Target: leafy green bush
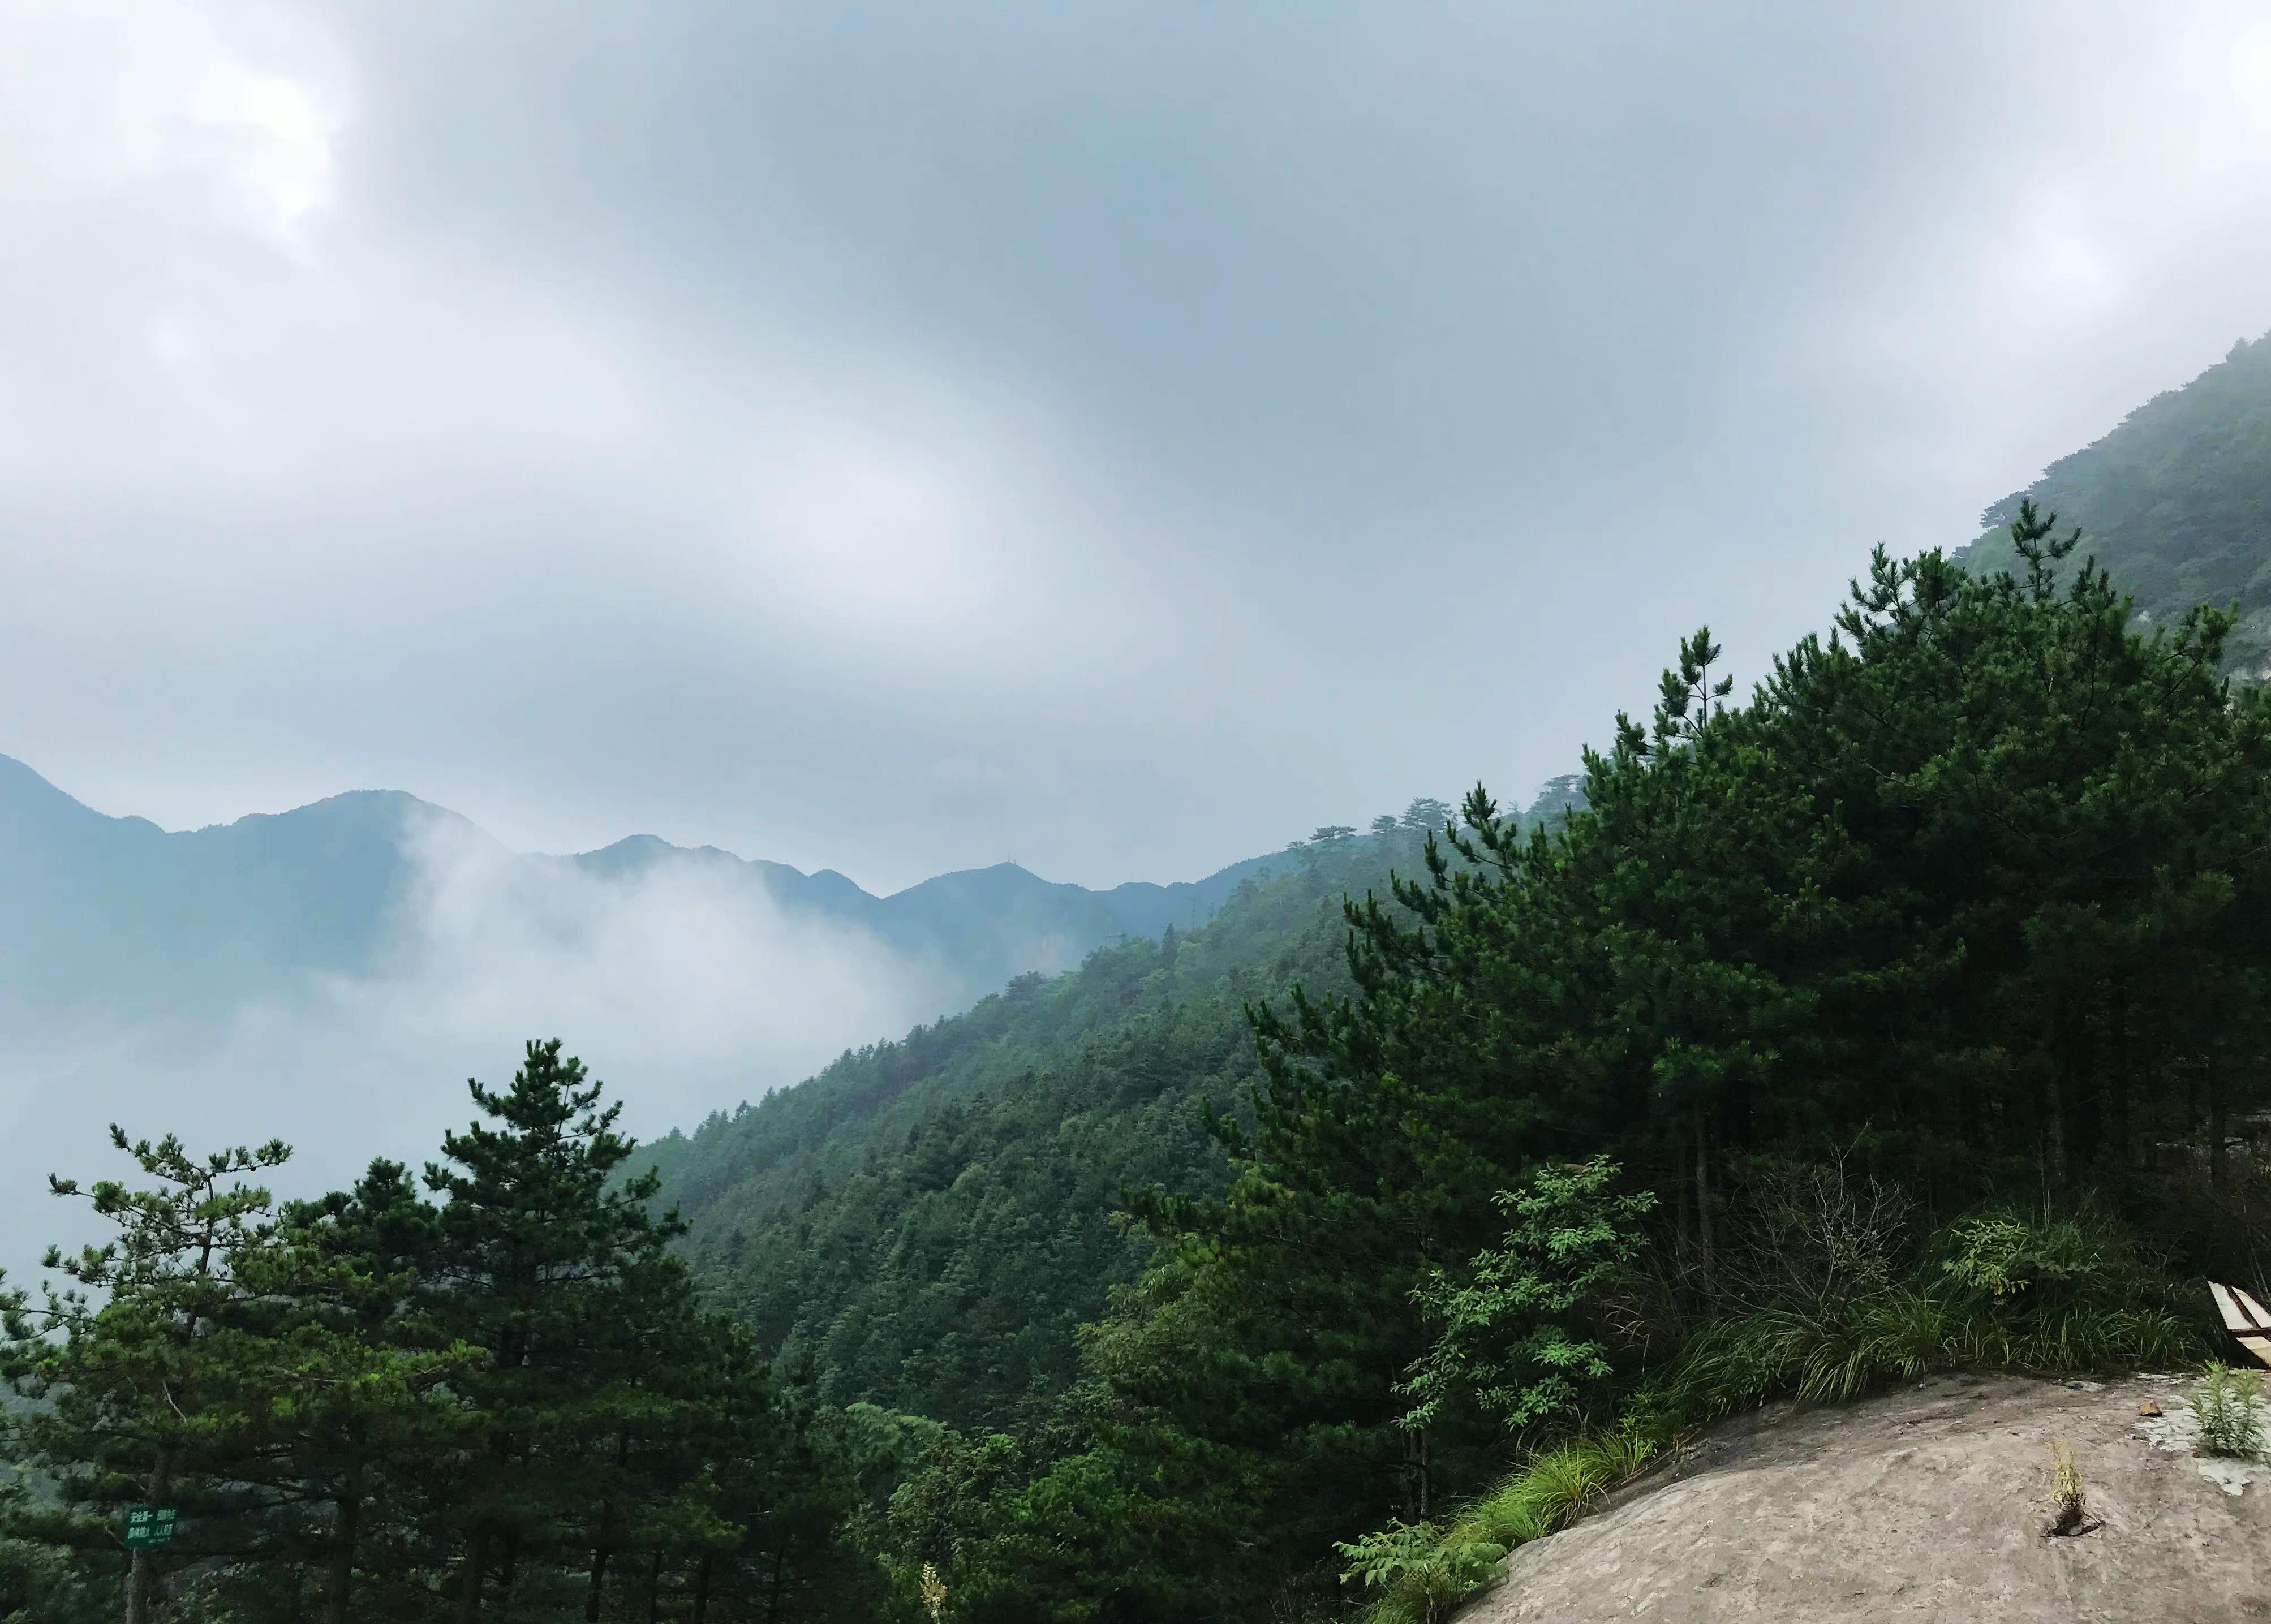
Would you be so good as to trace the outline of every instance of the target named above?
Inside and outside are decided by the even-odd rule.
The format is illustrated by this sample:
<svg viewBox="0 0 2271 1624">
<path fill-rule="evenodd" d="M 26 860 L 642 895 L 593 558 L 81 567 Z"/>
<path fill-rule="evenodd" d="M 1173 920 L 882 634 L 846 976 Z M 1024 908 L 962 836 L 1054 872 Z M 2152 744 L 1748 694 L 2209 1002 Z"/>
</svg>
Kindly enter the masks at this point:
<svg viewBox="0 0 2271 1624">
<path fill-rule="evenodd" d="M 1390 1590 L 1403 1615 L 1419 1624 L 1437 1624 L 1471 1590 L 1486 1579 L 1507 1553 L 1506 1546 L 1478 1538 L 1463 1523 L 1445 1531 L 1430 1523 L 1407 1524 L 1399 1520 L 1354 1542 L 1336 1546 L 1350 1565 L 1343 1580 Z"/>
<path fill-rule="evenodd" d="M 2216 1361 L 2208 1365 L 2202 1387 L 2191 1404 L 2199 1427 L 2199 1449 L 2205 1454 L 2227 1456 L 2252 1456 L 2262 1450 L 2265 1440 L 2258 1404 L 2261 1385 L 2254 1372 L 2237 1370 Z"/>
<path fill-rule="evenodd" d="M 1578 1328 L 1577 1312 L 1590 1296 L 1621 1278 L 1645 1241 L 1641 1222 L 1656 1203 L 1654 1193 L 1611 1194 L 1621 1166 L 1605 1154 L 1582 1163 L 1540 1167 L 1514 1190 L 1501 1192 L 1493 1199 L 1512 1219 L 1503 1245 L 1476 1255 L 1461 1278 L 1436 1270 L 1412 1293 L 1441 1331 L 1431 1350 L 1415 1363 L 1401 1390 L 1417 1400 L 1404 1424 L 1415 1429 L 1433 1425 L 1455 1401 L 1464 1400 L 1511 1431 L 1577 1409 L 1585 1387 L 1611 1375 L 1607 1347 Z"/>
<path fill-rule="evenodd" d="M 1943 1231 L 1936 1248 L 1941 1255 L 1940 1270 L 1952 1281 L 1973 1293 L 1984 1293 L 1998 1303 L 2055 1293 L 2077 1285 L 2086 1289 L 2132 1270 L 2134 1262 L 2125 1239 L 2108 1224 L 2087 1216 L 2033 1215 L 2000 1208 L 1960 1219 Z"/>
</svg>

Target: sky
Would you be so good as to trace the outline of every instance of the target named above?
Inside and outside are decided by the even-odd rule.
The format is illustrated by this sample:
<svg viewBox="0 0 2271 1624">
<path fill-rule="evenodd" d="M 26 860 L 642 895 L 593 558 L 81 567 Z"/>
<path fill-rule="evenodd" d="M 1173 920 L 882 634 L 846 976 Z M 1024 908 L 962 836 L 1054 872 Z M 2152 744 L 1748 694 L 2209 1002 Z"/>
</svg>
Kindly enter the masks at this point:
<svg viewBox="0 0 2271 1624">
<path fill-rule="evenodd" d="M 0 0 L 0 746 L 93 806 L 184 828 L 382 786 L 456 808 L 517 850 L 579 850 L 637 831 L 847 874 L 877 891 L 1009 857 L 1054 880 L 1173 880 L 1478 780 L 1519 801 L 1649 697 L 1679 635 L 1708 622 L 1745 674 L 1828 616 L 1874 542 L 1904 551 L 1969 540 L 1980 509 L 2271 324 L 2271 7 L 2233 4 L 358 4 Z"/>
</svg>

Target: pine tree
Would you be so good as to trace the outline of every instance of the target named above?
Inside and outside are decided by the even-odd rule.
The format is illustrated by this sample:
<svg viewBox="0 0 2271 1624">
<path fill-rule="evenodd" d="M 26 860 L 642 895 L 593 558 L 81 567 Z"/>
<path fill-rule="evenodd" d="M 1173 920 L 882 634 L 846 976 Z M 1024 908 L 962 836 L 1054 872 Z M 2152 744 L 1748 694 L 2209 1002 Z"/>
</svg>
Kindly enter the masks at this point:
<svg viewBox="0 0 2271 1624">
<path fill-rule="evenodd" d="M 421 1199 L 406 1167 L 380 1158 L 350 1190 L 287 1206 L 273 1245 L 239 1275 L 257 1295 L 264 1332 L 283 1348 L 295 1373 L 293 1391 L 268 1419 L 278 1445 L 268 1476 L 275 1502 L 297 1510 L 304 1529 L 290 1549 L 312 1553 L 325 1624 L 344 1624 L 351 1617 L 359 1574 L 384 1577 L 398 1587 L 409 1581 L 418 1561 L 413 1487 L 459 1442 L 471 1420 L 457 1393 L 482 1367 L 483 1354 L 465 1342 L 450 1342 L 419 1301 L 421 1271 L 433 1265 L 438 1240 L 438 1214 Z"/>
<path fill-rule="evenodd" d="M 652 1216 L 656 1179 L 621 1174 L 635 1146 L 614 1129 L 621 1105 L 601 1105 L 602 1088 L 555 1039 L 528 1044 L 524 1064 L 506 1091 L 468 1082 L 473 1099 L 489 1120 L 444 1137 L 443 1161 L 427 1166 L 427 1186 L 443 1196 L 435 1270 L 426 1283 L 426 1305 L 450 1337 L 480 1350 L 485 1361 L 461 1382 L 475 1418 L 472 1447 L 450 1464 L 450 1494 L 436 1497 L 440 1522 L 460 1546 L 454 1611 L 467 1624 L 481 1615 L 493 1568 L 508 1607 L 519 1570 L 529 1563 L 590 1557 L 597 1576 L 622 1525 L 623 1474 L 614 1465 L 628 1428 L 650 1412 L 653 1401 L 628 1352 L 656 1329 L 656 1315 L 677 1311 L 653 1283 L 675 1270 L 664 1248 L 681 1229 L 674 1215 Z"/>
<path fill-rule="evenodd" d="M 242 1278 L 272 1240 L 271 1192 L 247 1180 L 282 1165 L 290 1152 L 280 1142 L 194 1158 L 175 1137 L 133 1142 L 113 1124 L 112 1144 L 132 1157 L 149 1185 L 101 1180 L 83 1193 L 75 1181 L 50 1177 L 54 1195 L 85 1198 L 117 1234 L 71 1257 L 50 1248 L 45 1264 L 73 1284 L 46 1286 L 37 1308 L 17 1293 L 6 1301 L 0 1370 L 14 1393 L 36 1404 L 18 1423 L 26 1461 L 52 1478 L 65 1506 L 105 1518 L 135 1501 L 181 1513 L 173 1546 L 135 1549 L 127 1575 L 127 1624 L 151 1624 L 164 1575 L 230 1546 L 231 1523 L 246 1512 L 244 1486 L 272 1405 L 291 1390 L 294 1374 L 272 1346 L 245 1332 L 238 1314 L 249 1289 Z"/>
</svg>

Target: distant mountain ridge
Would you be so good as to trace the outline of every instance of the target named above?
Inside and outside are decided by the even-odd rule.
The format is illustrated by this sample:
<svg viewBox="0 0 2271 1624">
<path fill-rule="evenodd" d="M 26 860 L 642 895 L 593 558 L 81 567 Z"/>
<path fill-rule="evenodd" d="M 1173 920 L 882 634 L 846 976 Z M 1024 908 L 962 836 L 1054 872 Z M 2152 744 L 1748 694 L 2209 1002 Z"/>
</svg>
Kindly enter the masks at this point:
<svg viewBox="0 0 2271 1624">
<path fill-rule="evenodd" d="M 195 1015 L 272 991 L 295 976 L 381 974 L 416 879 L 421 844 L 436 835 L 532 875 L 561 868 L 602 881 L 632 881 L 669 866 L 694 867 L 727 890 L 756 890 L 789 915 L 823 919 L 864 932 L 942 975 L 961 1008 L 1027 971 L 1069 968 L 1100 944 L 1206 921 L 1245 878 L 1268 874 L 1295 860 L 1284 853 L 1247 860 L 1194 883 L 1125 884 L 1103 891 L 1046 881 L 1011 863 L 944 875 L 881 898 L 831 869 L 812 873 L 709 847 L 685 849 L 644 834 L 565 859 L 512 853 L 460 816 L 398 791 L 361 791 L 192 831 L 169 832 L 142 817 L 107 816 L 86 807 L 19 761 L 0 755 L 0 1025 L 19 1027 L 70 1011 L 123 1017 Z"/>
</svg>

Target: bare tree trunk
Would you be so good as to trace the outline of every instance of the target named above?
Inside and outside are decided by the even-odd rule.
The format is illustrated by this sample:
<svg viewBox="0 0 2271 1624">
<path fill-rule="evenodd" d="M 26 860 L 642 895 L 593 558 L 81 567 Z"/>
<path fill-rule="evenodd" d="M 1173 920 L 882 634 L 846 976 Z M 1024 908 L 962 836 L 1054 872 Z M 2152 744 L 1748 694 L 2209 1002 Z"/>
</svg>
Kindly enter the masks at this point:
<svg viewBox="0 0 2271 1624">
<path fill-rule="evenodd" d="M 692 1609 L 692 1624 L 707 1624 L 710 1584 L 713 1553 L 705 1551 L 700 1560 L 696 1569 Z"/>
<path fill-rule="evenodd" d="M 1705 1107 L 1700 1100 L 1693 1110 L 1696 1151 L 1694 1172 L 1698 1227 L 1704 1290 L 1707 1301 L 1716 1301 L 1716 1277 L 1714 1243 L 1710 1212 L 1709 1130 Z"/>
<path fill-rule="evenodd" d="M 660 1581 L 663 1565 L 663 1554 L 658 1547 L 652 1555 L 646 1613 L 646 1624 L 659 1624 L 659 1610 Z"/>
<path fill-rule="evenodd" d="M 598 1541 L 594 1547 L 585 1613 L 586 1624 L 598 1624 L 602 1608 L 605 1577 L 612 1550 L 612 1543 L 618 1534 L 616 1511 L 612 1501 L 602 1501 Z M 628 1429 L 619 1427 L 615 1464 L 619 1473 L 628 1462 Z"/>
<path fill-rule="evenodd" d="M 1683 1270 L 1690 1255 L 1692 1225 L 1690 1215 L 1691 1196 L 1688 1179 L 1679 1171 L 1680 1150 L 1674 1134 L 1670 1181 L 1675 1194 L 1675 1266 Z"/>
</svg>

